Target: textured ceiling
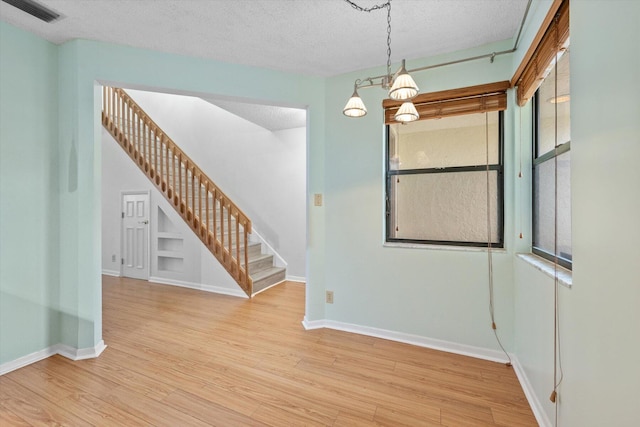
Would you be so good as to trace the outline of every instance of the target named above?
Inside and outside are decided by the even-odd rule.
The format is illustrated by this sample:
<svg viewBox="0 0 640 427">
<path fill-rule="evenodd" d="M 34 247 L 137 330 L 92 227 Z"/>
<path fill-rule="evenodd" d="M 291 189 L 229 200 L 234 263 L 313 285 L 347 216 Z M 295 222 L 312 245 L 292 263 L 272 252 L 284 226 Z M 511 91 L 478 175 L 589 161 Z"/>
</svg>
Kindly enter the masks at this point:
<svg viewBox="0 0 640 427">
<path fill-rule="evenodd" d="M 44 23 L 5 3 L 0 1 L 0 19 L 37 34 L 57 44 L 76 38 L 98 40 L 156 50 L 310 75 L 329 76 L 386 64 L 386 9 L 369 13 L 359 12 L 342 0 L 37 0 L 65 17 L 50 24 Z M 402 58 L 411 59 L 464 49 L 515 37 L 528 0 L 392 0 L 392 60 L 396 65 Z M 359 5 L 366 7 L 385 2 L 381 0 L 356 0 Z"/>
</svg>

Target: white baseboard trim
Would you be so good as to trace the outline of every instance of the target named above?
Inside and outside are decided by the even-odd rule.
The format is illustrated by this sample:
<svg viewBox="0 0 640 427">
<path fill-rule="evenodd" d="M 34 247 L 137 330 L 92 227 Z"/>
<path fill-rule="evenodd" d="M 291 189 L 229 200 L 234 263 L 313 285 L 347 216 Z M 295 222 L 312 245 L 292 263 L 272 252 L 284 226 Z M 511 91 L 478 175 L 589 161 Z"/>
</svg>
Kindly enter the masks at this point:
<svg viewBox="0 0 640 427">
<path fill-rule="evenodd" d="M 6 362 L 0 365 L 0 376 L 8 373 L 23 367 L 47 358 L 53 355 L 57 354 L 56 346 L 54 345 L 41 350 L 21 357 L 12 361 Z"/>
<path fill-rule="evenodd" d="M 56 352 L 62 356 L 75 361 L 93 358 L 97 358 L 107 347 L 102 339 L 94 347 L 78 349 L 63 344 L 59 344 L 56 346 Z"/>
<path fill-rule="evenodd" d="M 151 276 L 149 282 L 161 284 L 170 285 L 214 293 L 238 297 L 245 298 L 249 297 L 240 289 L 232 289 L 228 288 L 202 284 L 198 283 L 182 281 Z"/>
<path fill-rule="evenodd" d="M 287 275 L 286 278 L 287 281 L 291 281 L 296 282 L 306 283 L 306 277 L 300 276 Z"/>
<path fill-rule="evenodd" d="M 305 329 L 309 330 L 311 329 L 326 328 L 338 330 L 385 339 L 457 354 L 463 355 L 495 362 L 505 363 L 508 361 L 504 354 L 500 351 L 478 347 L 410 334 L 346 323 L 330 320 L 322 320 L 308 321 L 305 317 L 302 323 Z"/>
<path fill-rule="evenodd" d="M 511 355 L 513 368 L 519 381 L 538 424 L 542 427 L 551 427 L 552 424 L 545 411 L 532 386 L 524 369 L 515 355 Z"/>
<path fill-rule="evenodd" d="M 44 349 L 19 358 L 12 361 L 6 362 L 0 365 L 0 376 L 47 358 L 56 354 L 60 355 L 75 361 L 98 357 L 104 350 L 107 347 L 102 339 L 94 347 L 78 349 L 62 344 L 57 344 Z"/>
<path fill-rule="evenodd" d="M 103 269 L 102 271 L 102 275 L 118 277 L 120 277 L 120 271 L 115 270 Z"/>
</svg>

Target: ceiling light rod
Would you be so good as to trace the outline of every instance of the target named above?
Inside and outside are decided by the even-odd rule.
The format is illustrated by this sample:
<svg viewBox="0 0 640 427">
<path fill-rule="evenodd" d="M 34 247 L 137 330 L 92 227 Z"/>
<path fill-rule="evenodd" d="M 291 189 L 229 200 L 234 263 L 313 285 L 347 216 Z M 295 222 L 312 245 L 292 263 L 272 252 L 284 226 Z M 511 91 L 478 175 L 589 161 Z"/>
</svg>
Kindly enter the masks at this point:
<svg viewBox="0 0 640 427">
<path fill-rule="evenodd" d="M 516 39 L 513 48 L 507 50 L 485 54 L 453 61 L 407 70 L 409 72 L 417 72 L 430 69 L 451 65 L 487 58 L 490 58 L 492 64 L 496 56 L 513 53 L 517 50 L 522 32 L 524 26 L 531 6 L 532 0 L 528 0 L 528 2 L 522 19 L 520 25 Z"/>
</svg>

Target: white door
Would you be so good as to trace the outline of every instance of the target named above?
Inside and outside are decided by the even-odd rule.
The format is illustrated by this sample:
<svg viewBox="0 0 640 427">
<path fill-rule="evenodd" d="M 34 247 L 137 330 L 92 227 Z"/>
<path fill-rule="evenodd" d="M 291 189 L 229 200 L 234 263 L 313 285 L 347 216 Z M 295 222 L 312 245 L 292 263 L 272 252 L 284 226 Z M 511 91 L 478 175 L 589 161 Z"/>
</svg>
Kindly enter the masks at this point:
<svg viewBox="0 0 640 427">
<path fill-rule="evenodd" d="M 138 194 L 123 194 L 122 199 L 122 206 L 123 210 L 122 217 L 122 276 L 146 280 L 149 280 L 149 203 L 149 193 L 140 193 Z"/>
</svg>

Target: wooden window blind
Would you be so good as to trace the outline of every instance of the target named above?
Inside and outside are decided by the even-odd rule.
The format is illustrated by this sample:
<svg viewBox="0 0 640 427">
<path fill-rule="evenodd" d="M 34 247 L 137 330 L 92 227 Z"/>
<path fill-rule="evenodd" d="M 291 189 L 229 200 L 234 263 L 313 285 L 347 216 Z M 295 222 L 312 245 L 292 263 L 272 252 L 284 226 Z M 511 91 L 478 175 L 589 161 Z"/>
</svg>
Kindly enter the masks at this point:
<svg viewBox="0 0 640 427">
<path fill-rule="evenodd" d="M 412 100 L 420 116 L 419 120 L 434 119 L 465 114 L 480 113 L 505 110 L 507 106 L 506 90 L 512 86 L 509 81 L 499 82 L 443 91 L 421 94 L 417 96 Z M 393 117 L 403 102 L 387 99 L 382 102 L 385 113 L 385 124 L 399 123 Z"/>
<path fill-rule="evenodd" d="M 519 106 L 525 105 L 539 87 L 553 62 L 558 52 L 566 48 L 569 38 L 569 0 L 556 0 L 552 6 L 545 20 L 512 80 L 512 86 L 518 86 L 517 93 L 517 101 Z"/>
</svg>

